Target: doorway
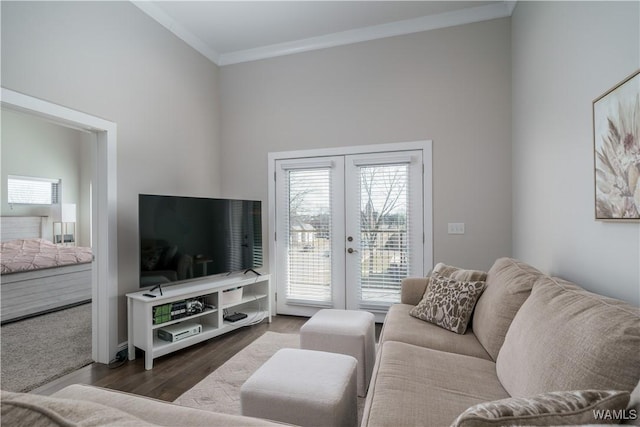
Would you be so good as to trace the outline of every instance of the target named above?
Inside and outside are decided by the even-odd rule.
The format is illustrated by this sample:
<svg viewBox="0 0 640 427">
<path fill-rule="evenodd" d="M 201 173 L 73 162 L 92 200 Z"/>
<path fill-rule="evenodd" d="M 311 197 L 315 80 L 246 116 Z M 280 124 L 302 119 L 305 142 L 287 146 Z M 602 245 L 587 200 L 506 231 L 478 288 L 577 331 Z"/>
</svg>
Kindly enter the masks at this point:
<svg viewBox="0 0 640 427">
<path fill-rule="evenodd" d="M 275 279 L 277 313 L 308 316 L 323 308 L 331 308 L 372 311 L 380 321 L 391 304 L 400 302 L 401 279 L 408 276 L 421 276 L 431 265 L 431 142 L 339 149 L 322 153 L 317 151 L 273 154 L 269 165 L 273 167 L 274 185 L 270 205 L 273 211 L 272 262 L 271 272 Z"/>
<path fill-rule="evenodd" d="M 97 162 L 92 180 L 95 184 L 92 189 L 91 210 L 91 233 L 95 257 L 92 281 L 92 359 L 97 362 L 107 364 L 117 352 L 117 256 L 116 209 L 116 124 L 94 116 L 7 89 L 1 88 L 1 107 L 13 109 L 39 117 L 60 125 L 93 133 L 97 142 Z"/>
</svg>

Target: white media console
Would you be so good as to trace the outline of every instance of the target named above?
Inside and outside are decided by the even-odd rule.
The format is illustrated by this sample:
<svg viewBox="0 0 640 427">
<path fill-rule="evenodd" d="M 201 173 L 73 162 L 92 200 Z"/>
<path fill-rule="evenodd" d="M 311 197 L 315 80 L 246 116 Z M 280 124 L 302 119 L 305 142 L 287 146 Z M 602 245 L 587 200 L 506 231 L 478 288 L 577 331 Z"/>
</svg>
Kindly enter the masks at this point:
<svg viewBox="0 0 640 427">
<path fill-rule="evenodd" d="M 270 275 L 254 276 L 250 273 L 245 274 L 239 273 L 227 276 L 210 278 L 195 282 L 168 286 L 162 289 L 163 296 L 157 289 L 152 292 L 147 290 L 127 294 L 128 320 L 128 360 L 135 360 L 135 347 L 145 351 L 145 369 L 152 369 L 154 359 L 159 357 L 266 318 L 271 323 Z M 189 324 L 197 323 L 202 326 L 201 332 L 173 342 L 163 340 L 158 337 L 158 330 L 182 323 Z M 187 313 L 179 319 L 169 320 L 171 316 L 167 311 L 167 307 L 180 306 L 182 301 L 189 302 L 197 301 L 202 304 L 201 311 L 194 310 L 191 314 Z M 247 314 L 246 318 L 232 323 L 223 319 L 225 308 L 229 314 L 239 312 Z M 157 296 L 150 297 L 143 294 L 152 294 Z"/>
</svg>

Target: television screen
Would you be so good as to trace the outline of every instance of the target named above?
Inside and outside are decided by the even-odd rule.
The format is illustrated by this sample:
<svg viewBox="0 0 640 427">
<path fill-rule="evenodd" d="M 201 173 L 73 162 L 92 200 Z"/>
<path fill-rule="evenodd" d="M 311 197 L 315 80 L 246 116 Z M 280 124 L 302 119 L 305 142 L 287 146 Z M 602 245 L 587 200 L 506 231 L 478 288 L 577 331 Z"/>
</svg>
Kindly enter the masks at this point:
<svg viewBox="0 0 640 427">
<path fill-rule="evenodd" d="M 262 256 L 261 202 L 257 201 L 152 195 L 140 194 L 139 202 L 140 287 L 145 287 L 171 283 L 225 273 L 262 267 Z"/>
</svg>

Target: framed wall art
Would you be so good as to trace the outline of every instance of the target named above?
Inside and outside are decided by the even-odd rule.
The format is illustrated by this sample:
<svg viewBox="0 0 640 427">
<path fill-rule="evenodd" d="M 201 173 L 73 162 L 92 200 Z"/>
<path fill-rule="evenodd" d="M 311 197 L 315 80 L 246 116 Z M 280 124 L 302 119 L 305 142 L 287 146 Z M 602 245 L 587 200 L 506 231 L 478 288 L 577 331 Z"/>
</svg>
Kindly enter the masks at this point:
<svg viewBox="0 0 640 427">
<path fill-rule="evenodd" d="M 640 220 L 640 69 L 633 74 L 593 101 L 594 160 L 595 178 L 595 220 L 619 220 L 636 221 Z"/>
</svg>

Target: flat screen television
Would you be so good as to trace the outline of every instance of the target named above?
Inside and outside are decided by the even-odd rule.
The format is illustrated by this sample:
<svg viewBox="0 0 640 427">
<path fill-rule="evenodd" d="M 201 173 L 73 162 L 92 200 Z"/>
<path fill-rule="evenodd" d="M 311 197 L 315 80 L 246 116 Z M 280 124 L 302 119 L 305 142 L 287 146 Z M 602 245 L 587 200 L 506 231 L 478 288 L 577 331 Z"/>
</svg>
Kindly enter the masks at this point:
<svg viewBox="0 0 640 427">
<path fill-rule="evenodd" d="M 139 194 L 139 254 L 140 287 L 156 286 L 238 271 L 254 269 L 262 266 L 263 258 L 261 216 L 261 201 L 170 196 Z"/>
</svg>

